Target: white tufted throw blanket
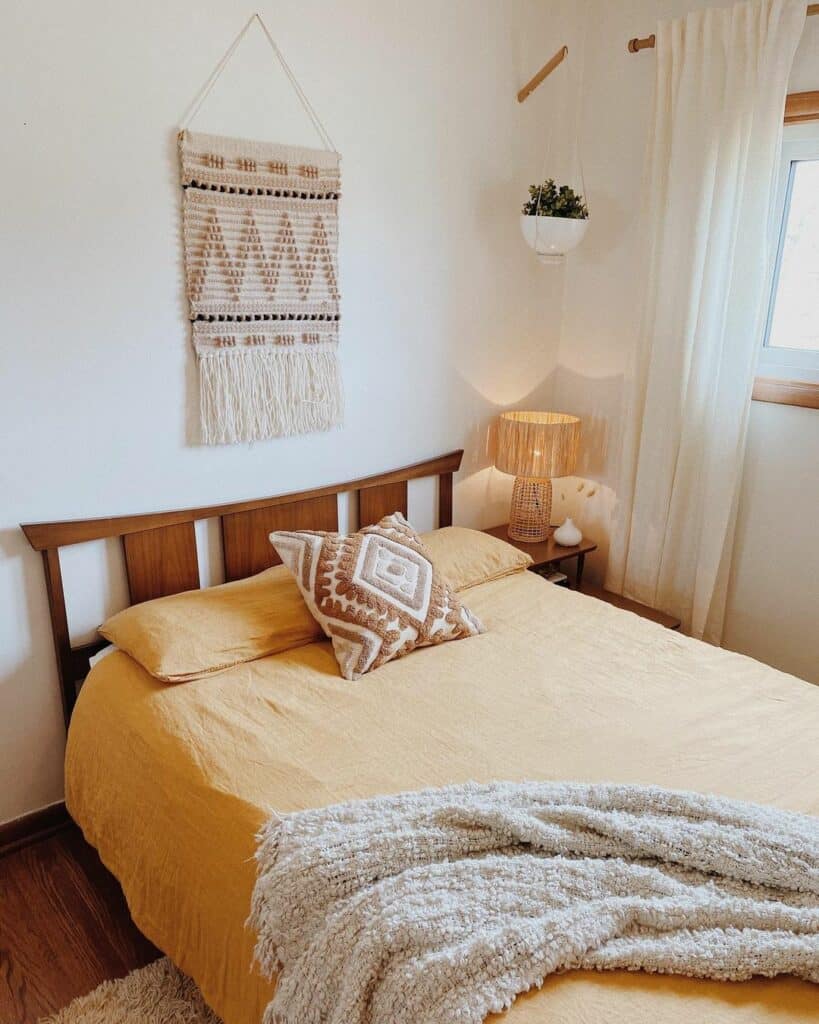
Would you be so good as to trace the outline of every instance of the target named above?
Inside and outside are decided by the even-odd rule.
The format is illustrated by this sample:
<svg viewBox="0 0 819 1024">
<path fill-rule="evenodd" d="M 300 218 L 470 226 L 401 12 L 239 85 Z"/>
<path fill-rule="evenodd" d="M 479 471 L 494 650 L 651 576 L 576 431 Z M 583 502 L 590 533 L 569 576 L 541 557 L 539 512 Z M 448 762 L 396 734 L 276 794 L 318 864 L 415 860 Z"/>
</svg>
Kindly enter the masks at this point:
<svg viewBox="0 0 819 1024">
<path fill-rule="evenodd" d="M 729 980 L 786 973 L 819 983 L 819 819 L 723 799 L 650 787 L 556 783 L 464 785 L 360 801 L 271 819 L 261 832 L 251 922 L 258 932 L 256 955 L 265 972 L 281 971 L 275 996 L 265 1015 L 266 1024 L 477 1024 L 552 973 L 576 968 L 635 969 Z"/>
</svg>

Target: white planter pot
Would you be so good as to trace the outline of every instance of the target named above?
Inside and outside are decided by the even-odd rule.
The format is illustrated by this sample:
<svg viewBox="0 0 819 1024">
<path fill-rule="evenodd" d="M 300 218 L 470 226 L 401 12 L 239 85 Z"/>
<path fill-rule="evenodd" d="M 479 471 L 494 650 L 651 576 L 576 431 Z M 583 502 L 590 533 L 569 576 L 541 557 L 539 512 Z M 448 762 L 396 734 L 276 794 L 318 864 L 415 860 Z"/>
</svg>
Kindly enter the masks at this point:
<svg viewBox="0 0 819 1024">
<path fill-rule="evenodd" d="M 576 219 L 545 216 L 521 215 L 520 220 L 522 234 L 527 243 L 536 253 L 540 261 L 546 263 L 559 263 L 568 251 L 572 251 L 582 240 L 588 228 L 588 219 Z"/>
</svg>

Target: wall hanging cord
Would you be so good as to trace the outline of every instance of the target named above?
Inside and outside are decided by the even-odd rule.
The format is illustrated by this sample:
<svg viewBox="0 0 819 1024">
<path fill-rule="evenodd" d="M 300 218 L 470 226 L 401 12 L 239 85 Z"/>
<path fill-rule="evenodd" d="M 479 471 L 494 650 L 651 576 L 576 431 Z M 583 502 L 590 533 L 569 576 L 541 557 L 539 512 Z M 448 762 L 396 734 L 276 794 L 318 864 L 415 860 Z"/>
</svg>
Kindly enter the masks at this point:
<svg viewBox="0 0 819 1024">
<path fill-rule="evenodd" d="M 218 63 L 183 119 L 181 130 L 186 130 L 202 106 L 238 47 L 254 22 L 258 23 L 302 106 L 310 119 L 324 147 L 331 152 L 338 153 L 329 134 L 320 119 L 259 13 L 255 12 L 248 20 Z"/>
<path fill-rule="evenodd" d="M 554 125 L 550 118 L 546 142 L 544 159 L 539 181 L 538 195 L 536 209 L 539 209 L 546 175 L 551 159 Z M 575 126 L 572 135 L 572 159 L 577 168 L 579 174 L 581 195 L 586 199 L 586 187 L 579 150 L 578 127 L 578 118 L 575 118 Z M 564 98 L 562 102 L 553 104 L 553 110 L 568 110 L 569 102 L 575 91 L 575 80 L 572 70 L 571 61 L 567 65 L 566 83 L 564 87 L 568 93 L 568 97 Z M 562 62 L 568 54 L 568 47 L 564 46 L 549 63 L 555 62 L 552 70 Z M 530 92 L 540 84 L 541 79 L 530 90 L 529 83 L 522 92 L 528 88 Z M 526 96 L 521 99 L 519 94 L 519 102 L 523 102 Z M 542 69 L 535 78 L 539 77 L 544 69 Z"/>
<path fill-rule="evenodd" d="M 521 89 L 517 94 L 518 103 L 523 103 L 568 56 L 569 52 L 568 46 L 563 45 L 553 56 Z M 581 160 L 579 154 L 579 143 L 578 139 L 580 114 L 581 90 L 578 89 L 578 111 L 575 121 L 573 140 L 574 159 L 578 166 L 582 195 L 586 198 L 586 189 Z M 550 122 L 547 138 L 546 152 L 537 201 L 539 207 L 543 189 L 544 178 L 551 154 L 552 126 Z M 581 52 L 585 60 L 585 50 L 588 16 L 588 1 L 584 8 L 583 31 L 581 43 Z M 568 67 L 568 90 L 571 98 L 573 91 L 574 78 L 572 72 L 571 63 Z"/>
</svg>

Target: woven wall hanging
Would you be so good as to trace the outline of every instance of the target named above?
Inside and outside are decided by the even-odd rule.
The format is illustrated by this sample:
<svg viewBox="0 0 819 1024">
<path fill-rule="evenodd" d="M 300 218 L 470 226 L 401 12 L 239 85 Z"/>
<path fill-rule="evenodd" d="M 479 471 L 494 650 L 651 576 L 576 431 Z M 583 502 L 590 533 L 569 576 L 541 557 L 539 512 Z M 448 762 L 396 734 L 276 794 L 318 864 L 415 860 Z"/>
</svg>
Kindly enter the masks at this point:
<svg viewBox="0 0 819 1024">
<path fill-rule="evenodd" d="M 179 136 L 185 269 L 194 347 L 199 367 L 202 435 L 205 444 L 224 444 L 327 430 L 342 423 L 343 401 L 338 354 L 340 303 L 338 280 L 338 203 L 340 192 L 340 158 L 258 14 L 252 17 L 223 58 L 187 121 L 193 117 L 252 22 L 257 18 L 327 148 L 311 149 L 192 132 L 183 129 Z"/>
</svg>

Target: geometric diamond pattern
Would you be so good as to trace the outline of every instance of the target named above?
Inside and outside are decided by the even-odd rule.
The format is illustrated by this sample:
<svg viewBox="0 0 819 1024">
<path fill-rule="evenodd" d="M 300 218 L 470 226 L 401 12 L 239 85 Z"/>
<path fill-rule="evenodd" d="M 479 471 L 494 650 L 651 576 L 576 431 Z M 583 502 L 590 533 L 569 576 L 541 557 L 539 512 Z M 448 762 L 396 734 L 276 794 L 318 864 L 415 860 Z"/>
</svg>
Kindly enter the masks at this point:
<svg viewBox="0 0 819 1024">
<path fill-rule="evenodd" d="M 433 564 L 417 534 L 402 515 L 396 512 L 350 536 L 314 531 L 278 531 L 270 534 L 270 541 L 295 578 L 309 609 L 331 640 L 343 677 L 352 680 L 375 668 L 420 647 L 476 635 L 484 631 L 482 624 L 460 601 Z"/>
<path fill-rule="evenodd" d="M 206 443 L 231 443 L 326 430 L 342 423 L 343 403 L 339 358 L 340 302 L 338 264 L 338 208 L 341 184 L 339 153 L 186 131 L 179 135 L 180 177 L 183 190 L 182 219 L 187 293 L 194 349 L 199 363 L 202 434 Z"/>
<path fill-rule="evenodd" d="M 399 544 L 379 533 L 371 533 L 363 535 L 352 579 L 353 583 L 365 588 L 378 597 L 386 598 L 418 622 L 423 622 L 428 609 L 433 573 L 431 563 L 406 545 Z"/>
<path fill-rule="evenodd" d="M 229 317 L 265 315 L 298 320 L 317 316 L 338 318 L 340 303 L 337 260 L 340 181 L 338 154 L 187 132 L 180 139 L 181 172 L 183 189 L 183 226 L 188 295 L 192 318 L 214 316 Z"/>
<path fill-rule="evenodd" d="M 311 229 L 304 252 L 300 252 L 291 217 L 286 210 L 268 219 L 266 225 L 270 248 L 268 253 L 252 208 L 239 212 L 240 227 L 230 233 L 239 235 L 235 247 L 228 247 L 221 221 L 229 218 L 214 200 L 210 199 L 196 239 L 191 246 L 190 296 L 195 309 L 206 294 L 226 287 L 235 303 L 239 304 L 246 293 L 258 297 L 258 287 L 273 299 L 278 298 L 283 266 L 290 271 L 300 298 L 307 301 L 319 271 L 326 282 L 326 290 L 337 302 L 338 298 L 337 278 L 324 217 L 318 212 L 311 217 Z"/>
</svg>

